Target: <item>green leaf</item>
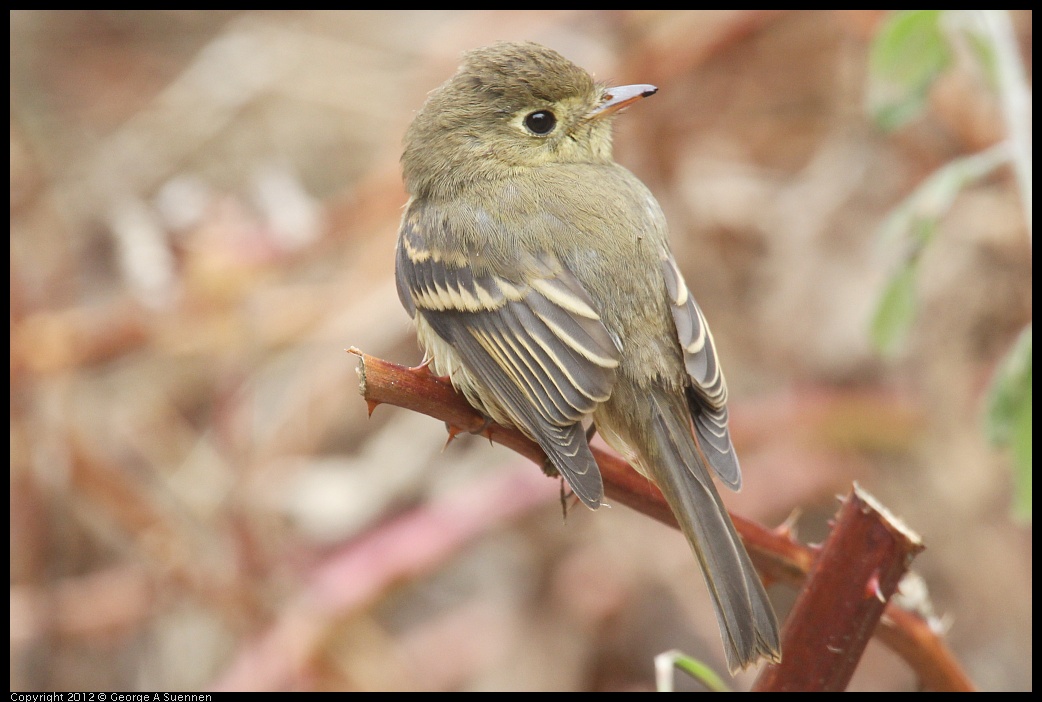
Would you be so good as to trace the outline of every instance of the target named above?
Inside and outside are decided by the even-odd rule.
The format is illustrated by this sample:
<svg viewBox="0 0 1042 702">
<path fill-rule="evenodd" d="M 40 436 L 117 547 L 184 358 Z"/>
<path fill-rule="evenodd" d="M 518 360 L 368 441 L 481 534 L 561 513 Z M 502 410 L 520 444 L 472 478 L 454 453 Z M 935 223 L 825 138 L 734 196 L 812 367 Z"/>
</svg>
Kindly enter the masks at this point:
<svg viewBox="0 0 1042 702">
<path fill-rule="evenodd" d="M 1014 462 L 1014 475 L 1015 485 L 1014 512 L 1020 518 L 1030 521 L 1032 502 L 1031 492 L 1032 476 L 1032 325 L 1028 324 L 998 367 L 989 390 L 987 408 L 985 416 L 986 430 L 991 441 L 997 445 L 1011 448 Z"/>
<path fill-rule="evenodd" d="M 731 691 L 724 681 L 708 665 L 675 649 L 658 655 L 655 660 L 657 691 L 662 692 L 670 692 L 674 691 L 673 678 L 673 669 L 675 668 L 683 671 L 702 684 L 710 691 L 721 692 Z"/>
<path fill-rule="evenodd" d="M 1012 442 L 1013 446 L 1015 491 L 1013 511 L 1016 518 L 1025 522 L 1030 522 L 1032 518 L 1032 398 L 1030 389 L 1020 411 Z"/>
<path fill-rule="evenodd" d="M 871 323 L 871 336 L 873 343 L 880 353 L 887 356 L 892 355 L 904 340 L 915 314 L 915 289 L 916 267 L 914 261 L 910 261 L 892 275 L 880 299 Z"/>
<path fill-rule="evenodd" d="M 895 11 L 882 25 L 872 45 L 869 60 L 868 90 L 866 96 L 867 108 L 882 129 L 892 130 L 912 119 L 923 107 L 930 87 L 937 76 L 951 64 L 952 53 L 941 27 L 942 11 L 937 10 Z"/>
<path fill-rule="evenodd" d="M 919 187 L 891 212 L 880 228 L 878 236 L 881 245 L 890 251 L 898 262 L 881 296 L 870 325 L 870 333 L 873 344 L 883 355 L 892 355 L 903 341 L 915 315 L 915 282 L 918 262 L 924 250 L 934 239 L 939 221 L 950 209 L 953 202 L 962 189 L 988 175 L 1010 159 L 1008 144 L 1003 142 L 978 153 L 954 159 L 931 174 Z"/>
</svg>

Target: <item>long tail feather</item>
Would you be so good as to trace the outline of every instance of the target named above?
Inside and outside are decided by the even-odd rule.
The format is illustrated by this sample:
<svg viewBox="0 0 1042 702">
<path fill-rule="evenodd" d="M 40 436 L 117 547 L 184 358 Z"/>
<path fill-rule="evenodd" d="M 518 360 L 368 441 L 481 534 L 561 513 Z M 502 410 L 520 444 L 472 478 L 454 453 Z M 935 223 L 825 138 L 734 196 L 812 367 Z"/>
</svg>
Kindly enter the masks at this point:
<svg viewBox="0 0 1042 702">
<path fill-rule="evenodd" d="M 656 389 L 651 392 L 653 456 L 648 456 L 647 469 L 669 503 L 697 557 L 714 604 L 718 621 L 725 643 L 728 666 L 732 673 L 763 657 L 777 661 L 781 657 L 777 622 L 761 582 L 720 498 L 694 440 L 682 398 L 670 396 L 667 391 Z"/>
</svg>

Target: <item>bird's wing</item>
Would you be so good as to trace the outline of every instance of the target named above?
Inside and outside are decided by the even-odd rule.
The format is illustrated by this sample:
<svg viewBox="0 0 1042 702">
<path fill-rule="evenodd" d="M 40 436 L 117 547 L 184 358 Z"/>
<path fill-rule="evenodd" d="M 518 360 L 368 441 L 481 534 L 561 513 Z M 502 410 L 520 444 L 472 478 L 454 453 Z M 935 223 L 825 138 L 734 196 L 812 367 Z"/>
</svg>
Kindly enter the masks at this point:
<svg viewBox="0 0 1042 702">
<path fill-rule="evenodd" d="M 489 252 L 449 250 L 435 242 L 460 240 L 430 229 L 454 226 L 435 206 L 414 203 L 402 224 L 395 263 L 399 295 L 410 314 L 421 315 L 431 328 L 455 350 L 464 366 L 492 397 L 481 397 L 505 411 L 515 424 L 538 442 L 577 496 L 590 507 L 597 508 L 603 495 L 602 481 L 585 437 L 581 421 L 610 396 L 621 351 L 599 317 L 591 299 L 575 276 L 549 253 L 533 255 L 511 266 L 509 276 L 489 264 Z"/>
<path fill-rule="evenodd" d="M 671 253 L 664 248 L 661 253 L 661 265 L 686 368 L 691 380 L 688 392 L 689 403 L 700 445 L 710 466 L 723 482 L 733 489 L 740 489 L 741 483 L 740 467 L 731 440 L 728 428 L 727 387 L 719 362 L 712 335 L 703 314 L 689 290 Z"/>
</svg>

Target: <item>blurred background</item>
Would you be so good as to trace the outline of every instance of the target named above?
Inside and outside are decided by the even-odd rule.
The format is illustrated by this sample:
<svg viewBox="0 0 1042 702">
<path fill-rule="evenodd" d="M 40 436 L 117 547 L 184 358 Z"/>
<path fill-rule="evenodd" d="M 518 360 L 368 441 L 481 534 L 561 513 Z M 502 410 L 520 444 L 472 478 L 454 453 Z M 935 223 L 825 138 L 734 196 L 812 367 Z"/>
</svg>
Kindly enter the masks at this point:
<svg viewBox="0 0 1042 702">
<path fill-rule="evenodd" d="M 616 158 L 646 182 L 667 212 L 677 259 L 712 325 L 731 388 L 733 432 L 745 475 L 742 494 L 723 496 L 732 510 L 773 527 L 795 513 L 797 537 L 815 543 L 855 479 L 921 536 L 928 549 L 915 561 L 950 646 L 977 684 L 986 689 L 1027 690 L 1032 687 L 1032 528 L 1012 517 L 1011 457 L 987 442 L 981 417 L 991 376 L 1031 316 L 1031 244 L 1012 171 L 1002 167 L 959 193 L 918 263 L 915 322 L 894 355 L 883 359 L 869 341 L 869 323 L 897 257 L 878 234 L 886 217 L 938 167 L 1001 141 L 1006 132 L 995 90 L 968 62 L 957 62 L 928 89 L 920 115 L 885 134 L 866 112 L 869 57 L 881 12 L 451 11 L 409 12 L 19 12 L 11 12 L 11 686 L 13 690 L 297 689 L 312 690 L 604 690 L 653 688 L 652 656 L 676 647 L 725 671 L 716 624 L 696 565 L 679 533 L 627 509 L 561 511 L 558 484 L 524 460 L 477 437 L 461 436 L 446 448 L 442 423 L 390 406 L 368 415 L 349 347 L 413 366 L 421 356 L 393 283 L 393 252 L 404 195 L 398 163 L 401 136 L 427 92 L 451 76 L 463 51 L 501 39 L 538 40 L 612 83 L 654 83 L 661 91 L 616 120 Z M 900 658 L 873 642 L 853 680 L 853 689 L 916 689 L 916 679 Z M 1013 13 L 1016 49 L 1031 67 L 1031 13 Z M 770 590 L 782 618 L 796 594 L 780 584 Z"/>
</svg>

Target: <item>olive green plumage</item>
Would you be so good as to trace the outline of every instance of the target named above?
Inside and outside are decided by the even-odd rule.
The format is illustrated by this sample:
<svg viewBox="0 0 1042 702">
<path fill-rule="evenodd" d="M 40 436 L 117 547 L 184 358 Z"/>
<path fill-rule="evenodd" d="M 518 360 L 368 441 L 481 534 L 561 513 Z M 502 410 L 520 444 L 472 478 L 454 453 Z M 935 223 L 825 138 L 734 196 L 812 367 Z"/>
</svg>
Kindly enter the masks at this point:
<svg viewBox="0 0 1042 702">
<path fill-rule="evenodd" d="M 447 376 L 475 407 L 498 422 L 516 426 L 540 444 L 551 462 L 583 503 L 595 510 L 603 501 L 603 485 L 581 422 L 590 417 L 605 440 L 662 489 L 699 561 L 715 605 L 731 672 L 762 658 L 780 658 L 777 624 L 763 587 L 715 489 L 709 470 L 735 490 L 740 486 L 740 470 L 727 429 L 726 386 L 709 329 L 669 250 L 666 221 L 654 197 L 639 180 L 612 160 L 611 121 L 618 110 L 656 91 L 649 85 L 608 88 L 555 52 L 533 43 L 502 43 L 467 53 L 458 72 L 429 96 L 407 132 L 402 163 L 410 200 L 403 215 L 396 260 L 398 291 L 436 372 Z"/>
</svg>

